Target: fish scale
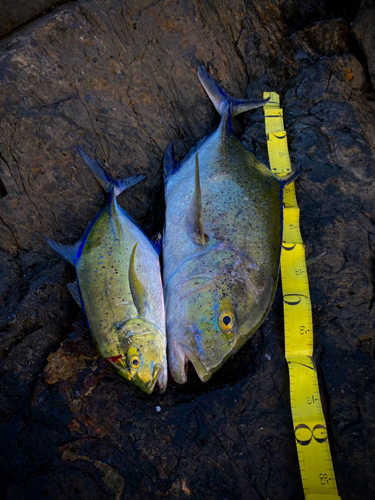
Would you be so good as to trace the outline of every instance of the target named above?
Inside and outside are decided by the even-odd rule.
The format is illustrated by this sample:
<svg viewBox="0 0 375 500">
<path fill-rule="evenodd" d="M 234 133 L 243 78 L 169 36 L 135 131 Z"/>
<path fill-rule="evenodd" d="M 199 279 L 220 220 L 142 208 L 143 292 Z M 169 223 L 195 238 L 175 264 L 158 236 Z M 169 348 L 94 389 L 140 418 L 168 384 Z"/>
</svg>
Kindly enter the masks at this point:
<svg viewBox="0 0 375 500">
<path fill-rule="evenodd" d="M 219 128 L 202 141 L 178 165 L 174 158 L 172 145 L 167 149 L 164 162 L 166 210 L 163 247 L 164 279 L 168 345 L 168 363 L 173 378 L 180 383 L 186 382 L 186 364 L 192 362 L 201 380 L 206 381 L 248 340 L 265 318 L 272 303 L 277 284 L 281 244 L 283 190 L 289 178 L 279 179 L 247 150 L 231 131 L 231 115 L 264 105 L 267 101 L 236 100 L 227 95 L 202 66 L 197 74 L 216 108 L 222 116 Z"/>
<path fill-rule="evenodd" d="M 66 246 L 47 240 L 51 247 L 76 267 L 78 283 L 67 285 L 75 299 L 82 307 L 94 341 L 100 354 L 117 373 L 148 394 L 158 385 L 161 392 L 165 390 L 167 383 L 165 316 L 159 257 L 151 242 L 117 203 L 116 198 L 123 190 L 142 180 L 144 176 L 137 176 L 120 181 L 109 180 L 99 165 L 80 149 L 80 154 L 91 171 L 109 195 L 108 204 L 97 216 L 94 222 L 88 226 L 81 240 L 71 247 Z"/>
</svg>

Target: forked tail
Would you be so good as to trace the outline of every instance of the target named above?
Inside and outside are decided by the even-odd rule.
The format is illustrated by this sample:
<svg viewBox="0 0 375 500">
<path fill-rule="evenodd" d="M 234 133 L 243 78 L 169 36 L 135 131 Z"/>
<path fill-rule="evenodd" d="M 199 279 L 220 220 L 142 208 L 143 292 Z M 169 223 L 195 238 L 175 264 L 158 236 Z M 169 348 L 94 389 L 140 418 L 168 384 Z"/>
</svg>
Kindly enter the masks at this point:
<svg viewBox="0 0 375 500">
<path fill-rule="evenodd" d="M 232 105 L 232 116 L 235 116 L 246 111 L 264 106 L 268 102 L 270 98 L 264 99 L 237 99 L 230 96 L 223 89 L 206 70 L 202 65 L 199 65 L 198 70 L 198 77 L 219 114 L 222 115 L 228 105 Z"/>
<path fill-rule="evenodd" d="M 93 160 L 82 148 L 78 147 L 78 151 L 86 164 L 90 170 L 97 180 L 101 185 L 106 192 L 109 193 L 113 190 L 115 198 L 125 190 L 133 186 L 141 181 L 145 178 L 145 175 L 141 175 L 131 176 L 127 178 L 121 179 L 116 181 L 112 179 L 106 174 L 97 161 Z"/>
</svg>

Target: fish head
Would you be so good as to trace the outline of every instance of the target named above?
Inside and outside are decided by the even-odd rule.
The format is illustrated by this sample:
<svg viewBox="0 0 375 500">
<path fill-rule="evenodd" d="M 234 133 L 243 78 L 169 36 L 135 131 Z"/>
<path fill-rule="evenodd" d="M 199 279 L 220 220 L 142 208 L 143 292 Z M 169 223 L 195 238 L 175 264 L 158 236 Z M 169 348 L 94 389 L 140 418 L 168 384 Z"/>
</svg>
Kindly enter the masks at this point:
<svg viewBox="0 0 375 500">
<path fill-rule="evenodd" d="M 133 318 L 118 326 L 118 331 L 117 335 L 118 343 L 117 351 L 121 351 L 116 355 L 111 357 L 107 357 L 106 361 L 112 365 L 118 373 L 147 394 L 151 393 L 157 383 L 160 392 L 164 392 L 167 384 L 167 370 L 166 353 L 165 336 L 155 325 L 140 318 Z"/>
<path fill-rule="evenodd" d="M 207 381 L 214 372 L 218 370 L 235 351 L 243 327 L 250 315 L 253 303 L 253 298 L 244 280 L 237 276 L 228 273 L 214 276 L 196 276 L 185 280 L 174 287 L 173 292 L 169 298 L 167 309 L 168 356 L 169 368 L 174 379 L 179 383 L 185 383 L 188 360 L 192 363 L 198 375 L 203 382 Z"/>
</svg>

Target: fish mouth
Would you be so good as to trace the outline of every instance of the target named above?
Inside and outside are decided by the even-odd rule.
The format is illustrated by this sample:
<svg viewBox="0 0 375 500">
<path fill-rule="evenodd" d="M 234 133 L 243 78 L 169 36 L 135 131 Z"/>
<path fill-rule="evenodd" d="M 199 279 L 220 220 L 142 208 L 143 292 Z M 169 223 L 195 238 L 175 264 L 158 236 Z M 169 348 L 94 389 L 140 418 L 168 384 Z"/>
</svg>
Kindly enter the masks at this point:
<svg viewBox="0 0 375 500">
<path fill-rule="evenodd" d="M 184 367 L 185 383 L 187 379 L 187 374 L 188 360 L 192 363 L 201 381 L 204 382 L 208 381 L 212 374 L 209 372 L 201 361 L 189 347 L 185 345 L 181 345 L 181 349 L 185 355 L 185 365 Z"/>
<path fill-rule="evenodd" d="M 163 375 L 164 367 L 159 363 L 152 363 L 151 369 L 147 369 L 141 370 L 132 378 L 133 383 L 139 387 L 142 391 L 148 395 L 152 393 L 154 389 L 156 384 L 158 383 L 160 389 L 164 391 L 166 387 L 166 382 L 164 382 Z"/>
<path fill-rule="evenodd" d="M 158 388 L 159 394 L 161 394 L 165 392 L 167 386 L 168 376 L 168 372 L 167 363 L 165 359 L 163 365 L 160 365 L 160 369 L 157 374 L 156 379 L 156 384 Z"/>
</svg>

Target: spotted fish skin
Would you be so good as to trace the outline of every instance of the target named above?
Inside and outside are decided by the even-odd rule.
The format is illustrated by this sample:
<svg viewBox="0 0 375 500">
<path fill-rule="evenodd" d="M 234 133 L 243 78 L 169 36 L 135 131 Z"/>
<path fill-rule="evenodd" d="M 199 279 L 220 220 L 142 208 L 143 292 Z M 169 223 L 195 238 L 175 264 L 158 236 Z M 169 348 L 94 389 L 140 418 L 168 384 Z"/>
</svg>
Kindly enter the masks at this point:
<svg viewBox="0 0 375 500">
<path fill-rule="evenodd" d="M 265 319 L 273 300 L 277 284 L 281 246 L 283 189 L 289 179 L 278 179 L 246 149 L 231 131 L 231 117 L 242 110 L 263 105 L 268 101 L 249 102 L 230 98 L 200 66 L 199 77 L 222 117 L 219 128 L 204 140 L 177 165 L 170 145 L 165 156 L 165 185 L 166 213 L 163 244 L 163 271 L 168 343 L 168 363 L 172 377 L 179 383 L 186 382 L 186 366 L 188 361 L 192 362 L 201 380 L 206 381 L 247 341 Z"/>
<path fill-rule="evenodd" d="M 95 168 L 94 174 L 109 193 L 108 204 L 98 215 L 93 223 L 89 225 L 80 241 L 73 247 L 67 247 L 48 241 L 53 248 L 75 265 L 78 279 L 79 295 L 88 325 L 95 343 L 101 356 L 123 377 L 146 393 L 151 393 L 157 382 L 161 393 L 165 390 L 167 382 L 165 316 L 159 257 L 152 244 L 140 229 L 117 203 L 116 197 L 122 190 L 121 183 L 112 182 L 93 164 L 93 160 L 81 150 L 81 155 L 90 168 Z M 130 185 L 140 180 L 144 176 L 134 179 Z"/>
</svg>

